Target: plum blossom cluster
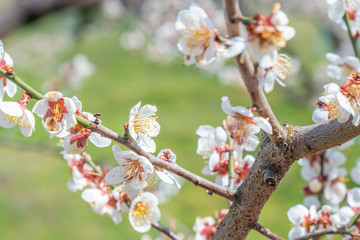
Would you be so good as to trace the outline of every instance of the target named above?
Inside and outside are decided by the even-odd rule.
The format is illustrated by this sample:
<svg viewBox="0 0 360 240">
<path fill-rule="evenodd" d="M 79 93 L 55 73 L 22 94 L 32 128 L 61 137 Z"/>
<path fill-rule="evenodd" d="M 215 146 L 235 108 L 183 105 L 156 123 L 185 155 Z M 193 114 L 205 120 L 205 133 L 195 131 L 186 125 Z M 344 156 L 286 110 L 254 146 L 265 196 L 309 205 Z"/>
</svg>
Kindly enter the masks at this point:
<svg viewBox="0 0 360 240">
<path fill-rule="evenodd" d="M 209 158 L 207 165 L 203 168 L 202 173 L 205 175 L 216 175 L 215 182 L 225 187 L 230 187 L 230 178 L 234 178 L 234 189 L 242 183 L 256 158 L 250 155 L 243 156 L 243 151 L 255 151 L 260 141 L 256 134 L 262 130 L 270 134 L 272 133 L 272 128 L 269 122 L 265 119 L 261 117 L 255 117 L 251 109 L 240 106 L 233 107 L 230 102 L 228 97 L 223 97 L 221 106 L 224 112 L 228 115 L 226 120 L 223 121 L 223 125 L 215 128 L 209 125 L 202 125 L 196 130 L 196 134 L 201 138 L 198 139 L 197 154 L 201 155 L 204 159 Z M 230 168 L 234 168 L 234 176 L 230 176 Z"/>
<path fill-rule="evenodd" d="M 360 122 L 359 104 L 360 90 L 360 73 L 355 73 L 346 79 L 347 83 L 339 86 L 335 83 L 331 83 L 324 86 L 325 90 L 324 94 L 319 98 L 318 107 L 314 110 L 312 118 L 314 122 L 318 123 L 335 117 L 341 123 L 347 122 L 352 115 L 352 123 L 356 126 L 358 126 Z"/>
<path fill-rule="evenodd" d="M 196 234 L 195 236 L 195 240 L 211 240 L 215 234 L 221 222 L 225 216 L 228 212 L 228 209 L 221 209 L 219 212 L 215 210 L 214 214 L 215 220 L 214 218 L 209 216 L 204 218 L 197 217 L 196 220 L 194 227 L 193 225 L 193 230 L 194 230 Z"/>
<path fill-rule="evenodd" d="M 357 239 L 351 236 L 358 236 L 360 232 L 360 222 L 357 216 L 359 214 L 360 200 L 360 188 L 352 188 L 347 195 L 347 205 L 340 207 L 332 207 L 328 205 L 323 205 L 318 211 L 314 204 L 309 207 L 307 207 L 301 204 L 296 205 L 290 208 L 287 213 L 289 220 L 294 226 L 289 233 L 289 239 L 296 239 L 315 232 L 318 230 L 337 229 L 345 230 L 347 233 L 343 239 Z"/>
<path fill-rule="evenodd" d="M 140 156 L 133 152 L 129 150 L 123 151 L 117 144 L 112 147 L 114 156 L 117 162 L 120 166 L 116 167 L 112 169 L 106 174 L 105 179 L 106 183 L 111 185 L 122 184 L 124 185 L 124 190 L 128 196 L 132 199 L 138 197 L 143 192 L 146 187 L 154 185 L 159 179 L 166 183 L 174 185 L 180 189 L 180 185 L 173 176 L 173 175 L 164 169 L 157 167 L 153 166 L 147 158 Z M 157 157 L 166 161 L 176 162 L 176 158 L 175 154 L 169 149 L 161 150 Z"/>
<path fill-rule="evenodd" d="M 155 195 L 149 192 L 145 192 L 132 200 L 124 191 L 124 185 L 114 188 L 105 182 L 105 177 L 108 172 L 107 168 L 100 169 L 97 165 L 95 169 L 88 164 L 91 158 L 88 154 L 84 153 L 80 154 L 64 154 L 64 159 L 66 160 L 71 171 L 72 178 L 68 182 L 68 186 L 69 190 L 74 192 L 78 191 L 82 191 L 81 197 L 84 201 L 88 202 L 95 213 L 102 215 L 109 215 L 115 224 L 119 224 L 122 220 L 122 213 L 129 212 L 129 220 L 134 229 L 139 232 L 145 232 L 149 230 L 152 223 L 158 222 L 160 218 L 160 211 L 158 207 L 158 201 Z"/>
<path fill-rule="evenodd" d="M 122 221 L 122 212 L 128 211 L 128 205 L 131 200 L 124 192 L 121 187 L 113 189 L 111 186 L 106 184 L 104 178 L 109 169 L 101 169 L 97 165 L 95 169 L 89 165 L 91 158 L 88 154 L 84 153 L 80 154 L 68 154 L 64 153 L 63 156 L 69 166 L 71 174 L 71 178 L 67 184 L 69 190 L 73 192 L 82 191 L 81 197 L 84 201 L 88 202 L 95 213 L 102 215 L 109 215 L 116 225 Z"/>
<path fill-rule="evenodd" d="M 318 208 L 321 206 L 322 202 L 320 201 L 323 195 L 326 204 L 337 209 L 346 197 L 348 190 L 345 183 L 346 181 L 347 171 L 343 166 L 346 162 L 346 156 L 341 152 L 354 144 L 354 140 L 352 140 L 338 147 L 327 150 L 322 152 L 307 156 L 299 160 L 299 164 L 302 166 L 301 171 L 301 177 L 309 183 L 303 188 L 303 192 L 306 196 L 304 202 L 307 207 L 314 205 Z"/>
<path fill-rule="evenodd" d="M 218 29 L 216 29 L 213 23 L 204 10 L 195 3 L 191 3 L 188 10 L 179 11 L 175 27 L 180 36 L 177 46 L 180 52 L 184 54 L 184 61 L 186 65 L 196 64 L 199 67 L 213 63 L 218 56 L 221 55 L 226 58 L 230 58 L 241 54 L 247 46 L 251 55 L 263 70 L 260 76 L 260 88 L 268 92 L 272 91 L 276 80 L 282 86 L 286 85 L 282 82 L 289 74 L 288 67 L 291 67 L 290 58 L 283 54 L 278 54 L 278 49 L 285 47 L 287 41 L 291 39 L 295 34 L 294 28 L 288 26 L 289 20 L 284 12 L 280 10 L 281 7 L 279 3 L 275 3 L 273 11 L 267 16 L 261 14 L 257 14 L 252 18 L 247 19 L 243 18 L 239 19 L 246 25 L 248 35 L 246 39 L 242 37 L 236 37 L 228 39 L 221 37 Z"/>
</svg>

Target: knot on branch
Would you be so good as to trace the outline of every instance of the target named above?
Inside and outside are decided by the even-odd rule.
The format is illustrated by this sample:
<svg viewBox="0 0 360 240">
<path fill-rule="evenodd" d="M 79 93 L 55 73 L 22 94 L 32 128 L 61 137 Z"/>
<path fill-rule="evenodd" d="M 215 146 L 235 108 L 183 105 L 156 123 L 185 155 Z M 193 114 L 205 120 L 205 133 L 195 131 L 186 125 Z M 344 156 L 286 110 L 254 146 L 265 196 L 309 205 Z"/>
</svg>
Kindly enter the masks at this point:
<svg viewBox="0 0 360 240">
<path fill-rule="evenodd" d="M 266 168 L 263 172 L 264 180 L 265 184 L 266 184 L 271 187 L 272 187 L 276 186 L 277 182 L 277 180 L 276 173 L 274 171 L 267 169 Z"/>
<path fill-rule="evenodd" d="M 101 113 L 95 113 L 94 115 L 95 119 L 94 123 L 97 125 L 101 123 L 100 122 L 99 118 L 101 115 Z"/>
</svg>

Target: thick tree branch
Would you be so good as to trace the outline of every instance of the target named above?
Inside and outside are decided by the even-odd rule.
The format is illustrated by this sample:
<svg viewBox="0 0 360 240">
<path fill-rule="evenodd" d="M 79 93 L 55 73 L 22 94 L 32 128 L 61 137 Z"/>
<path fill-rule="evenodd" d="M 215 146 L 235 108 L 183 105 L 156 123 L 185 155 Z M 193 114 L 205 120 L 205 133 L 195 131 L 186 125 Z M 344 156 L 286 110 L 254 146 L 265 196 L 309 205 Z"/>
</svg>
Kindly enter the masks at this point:
<svg viewBox="0 0 360 240">
<path fill-rule="evenodd" d="M 276 143 L 281 143 L 286 137 L 286 133 L 278 121 L 273 113 L 264 93 L 260 89 L 259 91 L 258 80 L 254 65 L 245 51 L 242 55 L 235 56 L 235 62 L 242 76 L 243 80 L 248 92 L 252 102 L 253 106 L 260 116 L 268 119 L 273 128 L 273 134 L 269 137 Z M 239 21 L 234 21 L 232 20 L 242 16 L 239 7 L 238 0 L 225 0 L 226 13 L 227 23 L 227 29 L 229 37 L 233 37 L 240 36 L 240 25 Z"/>
<path fill-rule="evenodd" d="M 164 234 L 170 238 L 170 239 L 175 240 L 181 240 L 181 238 L 167 228 L 160 225 L 161 224 L 156 223 L 152 223 L 151 226 Z"/>
<path fill-rule="evenodd" d="M 268 229 L 264 227 L 257 222 L 255 222 L 253 226 L 253 229 L 270 239 L 275 240 L 285 240 L 284 238 L 280 237 L 273 233 Z"/>
<path fill-rule="evenodd" d="M 295 158 L 300 158 L 305 156 L 311 154 L 326 150 L 333 147 L 338 146 L 360 135 L 360 126 L 354 126 L 351 121 L 351 119 L 345 123 L 339 123 L 335 117 L 333 119 L 317 124 L 312 125 L 304 127 L 294 127 L 290 135 L 291 146 L 290 151 L 293 152 Z"/>
</svg>

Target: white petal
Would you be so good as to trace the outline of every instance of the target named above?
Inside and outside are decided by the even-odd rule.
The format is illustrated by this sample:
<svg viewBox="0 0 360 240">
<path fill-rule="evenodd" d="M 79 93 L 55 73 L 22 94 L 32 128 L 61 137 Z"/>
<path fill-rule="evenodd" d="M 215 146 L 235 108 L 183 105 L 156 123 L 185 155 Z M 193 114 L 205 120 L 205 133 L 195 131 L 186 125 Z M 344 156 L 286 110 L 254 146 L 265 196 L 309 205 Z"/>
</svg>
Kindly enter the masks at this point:
<svg viewBox="0 0 360 240">
<path fill-rule="evenodd" d="M 125 177 L 127 176 L 127 174 L 122 166 L 121 166 L 111 169 L 105 176 L 105 182 L 110 185 L 118 184 L 123 182 Z"/>
<path fill-rule="evenodd" d="M 196 131 L 196 134 L 201 137 L 205 137 L 209 135 L 214 134 L 215 130 L 215 128 L 209 125 L 200 125 Z"/>
<path fill-rule="evenodd" d="M 269 122 L 269 121 L 264 118 L 260 117 L 254 117 L 253 120 L 256 124 L 258 126 L 267 133 L 270 134 L 272 134 L 272 127 Z"/>
<path fill-rule="evenodd" d="M 228 45 L 230 45 L 230 47 L 221 55 L 225 58 L 231 58 L 236 56 L 242 53 L 246 47 L 246 41 L 244 38 L 240 37 L 234 37 L 224 42 L 223 44 Z"/>
<path fill-rule="evenodd" d="M 9 80 L 7 80 L 7 86 L 5 87 L 5 91 L 6 91 L 8 96 L 12 98 L 16 93 L 17 91 L 17 85 L 11 81 Z"/>
<path fill-rule="evenodd" d="M 306 229 L 304 227 L 296 226 L 292 228 L 289 232 L 289 240 L 295 239 L 299 239 L 298 238 L 303 236 L 306 235 Z"/>
<path fill-rule="evenodd" d="M 225 131 L 222 127 L 216 127 L 214 136 L 215 138 L 215 142 L 218 147 L 220 147 L 224 146 L 227 141 L 227 135 Z"/>
<path fill-rule="evenodd" d="M 20 126 L 20 130 L 24 137 L 29 137 L 31 136 L 33 131 L 34 131 L 35 125 L 35 119 L 33 115 L 29 110 L 25 109 L 23 117 L 22 125 Z"/>
<path fill-rule="evenodd" d="M 318 123 L 328 120 L 329 112 L 322 108 L 316 108 L 313 113 L 312 118 L 312 120 L 316 123 Z"/>
<path fill-rule="evenodd" d="M 150 153 L 154 153 L 156 150 L 156 145 L 155 141 L 146 135 L 145 136 L 139 137 L 137 141 L 137 143 L 141 148 L 143 150 Z"/>
<path fill-rule="evenodd" d="M 309 210 L 303 205 L 301 203 L 290 208 L 287 213 L 289 219 L 291 223 L 295 224 L 299 224 L 303 222 L 304 220 L 304 216 L 306 216 L 309 214 Z"/>
<path fill-rule="evenodd" d="M 107 138 L 106 138 L 95 132 L 92 132 L 89 137 L 88 139 L 96 146 L 99 147 L 106 147 L 110 145 L 111 143 L 111 139 Z"/>
<path fill-rule="evenodd" d="M 222 98 L 222 102 L 221 106 L 223 111 L 228 115 L 233 115 L 234 113 L 233 114 L 232 104 L 231 106 L 230 101 L 228 97 L 227 96 L 223 96 Z"/>
<path fill-rule="evenodd" d="M 354 188 L 350 190 L 348 194 L 347 199 L 348 204 L 352 207 L 360 207 L 360 188 Z"/>
</svg>

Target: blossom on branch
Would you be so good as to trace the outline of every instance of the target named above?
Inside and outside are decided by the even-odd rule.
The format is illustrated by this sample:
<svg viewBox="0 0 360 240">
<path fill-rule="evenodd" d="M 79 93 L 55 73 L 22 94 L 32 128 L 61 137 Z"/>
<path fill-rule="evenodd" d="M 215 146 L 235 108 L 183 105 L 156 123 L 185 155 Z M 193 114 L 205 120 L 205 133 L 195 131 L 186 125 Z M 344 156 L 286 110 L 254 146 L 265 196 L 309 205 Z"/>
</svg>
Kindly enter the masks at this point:
<svg viewBox="0 0 360 240">
<path fill-rule="evenodd" d="M 131 203 L 129 214 L 129 220 L 133 228 L 138 232 L 143 233 L 149 231 L 152 223 L 156 223 L 160 220 L 161 216 L 160 210 L 157 206 L 158 204 L 158 200 L 155 195 L 149 192 L 144 192 L 139 196 L 134 199 Z"/>
<path fill-rule="evenodd" d="M 124 189 L 127 195 L 132 199 L 138 196 L 141 190 L 147 185 L 146 180 L 150 174 L 154 172 L 153 166 L 147 158 L 140 156 L 133 152 L 128 150 L 123 152 L 118 145 L 112 145 L 113 153 L 116 160 L 120 166 L 112 169 L 106 174 L 105 178 L 105 182 L 110 185 L 124 183 L 125 187 Z"/>
<path fill-rule="evenodd" d="M 252 111 L 244 107 L 240 106 L 233 107 L 230 102 L 228 97 L 224 96 L 222 99 L 222 103 L 221 105 L 224 112 L 228 115 L 227 120 L 228 130 L 231 136 L 239 146 L 243 145 L 245 150 L 250 151 L 254 151 L 257 146 L 259 142 L 258 138 L 255 134 L 259 133 L 261 129 L 267 133 L 272 135 L 272 128 L 269 122 L 265 118 L 259 117 L 255 117 Z"/>
<path fill-rule="evenodd" d="M 22 134 L 26 137 L 30 137 L 35 128 L 35 120 L 33 114 L 28 110 L 27 110 L 26 106 L 29 100 L 29 95 L 23 93 L 22 99 L 17 102 L 0 102 L 0 126 L 6 128 L 11 128 L 15 126 L 19 127 Z"/>
<path fill-rule="evenodd" d="M 196 233 L 195 238 L 195 240 L 211 240 L 214 236 L 216 232 L 218 227 L 219 227 L 221 222 L 225 216 L 228 212 L 228 209 L 221 209 L 220 212 L 216 211 L 214 212 L 215 220 L 214 218 L 209 216 L 204 218 L 197 217 L 196 220 L 194 227 L 193 225 L 193 229 Z"/>
<path fill-rule="evenodd" d="M 143 150 L 152 153 L 154 153 L 156 149 L 156 145 L 152 137 L 156 137 L 160 131 L 160 124 L 156 121 L 157 117 L 155 113 L 157 110 L 156 106 L 148 105 L 144 105 L 140 109 L 141 101 L 133 107 L 130 111 L 129 116 L 129 131 L 130 135 L 137 143 Z"/>
<path fill-rule="evenodd" d="M 318 106 L 314 111 L 312 116 L 312 120 L 316 123 L 322 122 L 335 117 L 337 118 L 338 122 L 342 123 L 347 122 L 350 117 L 354 112 L 348 99 L 343 93 L 338 85 L 334 83 L 331 83 L 324 86 L 325 92 L 319 99 Z"/>
<path fill-rule="evenodd" d="M 354 73 L 360 71 L 360 60 L 357 58 L 352 56 L 348 56 L 343 58 L 336 54 L 332 53 L 327 53 L 326 56 L 327 60 L 331 62 L 332 63 L 327 66 L 326 71 L 327 75 L 332 78 L 339 81 L 345 79 L 350 76 Z"/>
<path fill-rule="evenodd" d="M 248 41 L 250 44 L 250 49 L 252 54 L 258 63 L 260 67 L 265 69 L 275 65 L 276 61 L 277 53 L 277 49 L 284 48 L 286 45 L 287 41 L 294 37 L 295 31 L 293 27 L 288 26 L 289 20 L 287 16 L 284 12 L 280 10 L 281 6 L 280 3 L 275 3 L 274 8 L 269 17 L 261 14 L 256 14 L 253 18 L 255 22 L 247 24 L 248 37 Z"/>
<path fill-rule="evenodd" d="M 0 75 L 0 82 L 1 80 L 0 87 L 0 102 L 3 101 L 4 96 L 6 92 L 9 97 L 13 97 L 16 93 L 17 92 L 17 88 L 16 84 L 4 77 L 5 76 Z M 0 68 L 4 69 L 5 70 L 9 73 L 14 75 L 14 66 L 12 58 L 10 57 L 8 53 L 4 50 L 2 41 L 0 39 Z"/>
<path fill-rule="evenodd" d="M 178 188 L 180 190 L 181 186 L 172 174 L 166 170 L 162 168 L 155 166 L 154 167 L 154 173 L 149 176 L 147 181 L 150 182 L 154 182 L 154 184 L 156 184 L 158 178 L 162 180 L 164 183 L 171 184 Z M 175 164 L 176 159 L 176 155 L 169 149 L 164 149 L 159 152 L 159 153 L 157 157 L 165 161 L 174 162 Z"/>
<path fill-rule="evenodd" d="M 88 129 L 78 123 L 69 129 L 68 134 L 64 139 L 64 149 L 66 153 L 74 154 L 78 154 L 83 152 L 86 148 L 88 144 L 87 145 L 87 140 L 90 140 L 95 146 L 100 148 L 109 146 L 111 143 L 111 139 L 103 137 L 99 134 Z M 77 108 L 77 114 L 91 121 L 95 121 L 96 119 L 93 114 L 86 112 L 82 112 L 82 104 L 77 97 L 73 96 L 71 99 L 74 103 Z"/>
<path fill-rule="evenodd" d="M 179 51 L 184 54 L 184 63 L 187 65 L 195 64 L 200 67 L 213 63 L 218 55 L 221 55 L 226 58 L 231 58 L 236 56 L 243 52 L 247 44 L 245 38 L 239 37 L 235 37 L 230 39 L 226 39 L 221 37 L 218 29 L 216 29 L 212 21 L 201 7 L 194 3 L 190 3 L 189 9 L 183 10 L 179 12 L 175 24 L 176 31 L 181 35 L 177 45 Z"/>
<path fill-rule="evenodd" d="M 45 94 L 44 98 L 35 103 L 32 112 L 37 114 L 38 116 L 42 118 L 42 123 L 44 128 L 47 132 L 51 133 L 51 137 L 55 136 L 62 137 L 68 133 L 65 132 L 77 123 L 75 116 L 76 111 L 76 107 L 73 101 L 66 97 L 64 97 L 60 92 L 52 91 Z"/>
<path fill-rule="evenodd" d="M 205 65 L 210 63 L 214 61 L 216 57 L 215 38 L 215 28 L 213 23 L 204 10 L 195 3 L 191 3 L 188 9 L 180 11 L 178 14 L 175 25 L 175 28 L 181 36 L 178 42 L 177 46 L 180 51 L 185 55 L 185 64 L 188 65 L 192 64 L 197 63 L 201 65 Z"/>
<path fill-rule="evenodd" d="M 263 74 L 260 79 L 259 89 L 265 88 L 264 89 L 264 90 L 267 94 L 273 90 L 275 81 L 277 81 L 280 85 L 284 87 L 287 86 L 281 81 L 285 79 L 286 79 L 290 72 L 287 68 L 292 66 L 290 63 L 290 58 L 284 54 L 278 54 L 274 65 L 264 69 Z"/>
</svg>

